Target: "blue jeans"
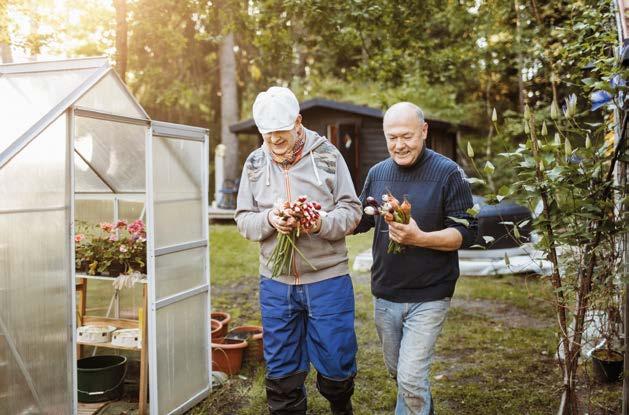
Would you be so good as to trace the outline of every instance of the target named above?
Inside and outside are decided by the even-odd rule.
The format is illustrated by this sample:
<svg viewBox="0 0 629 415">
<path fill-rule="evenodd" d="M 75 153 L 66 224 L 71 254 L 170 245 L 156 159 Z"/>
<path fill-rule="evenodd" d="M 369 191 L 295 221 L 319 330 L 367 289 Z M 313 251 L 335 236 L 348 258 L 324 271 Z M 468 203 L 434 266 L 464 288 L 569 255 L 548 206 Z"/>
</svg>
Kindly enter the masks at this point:
<svg viewBox="0 0 629 415">
<path fill-rule="evenodd" d="M 382 346 L 385 364 L 389 373 L 397 382 L 398 389 L 395 415 L 429 415 L 431 411 L 431 396 L 429 378 L 430 368 L 437 338 L 442 328 L 450 303 L 450 297 L 442 300 L 417 303 L 399 303 L 391 302 L 381 298 L 375 298 L 375 321 L 378 334 Z"/>
</svg>

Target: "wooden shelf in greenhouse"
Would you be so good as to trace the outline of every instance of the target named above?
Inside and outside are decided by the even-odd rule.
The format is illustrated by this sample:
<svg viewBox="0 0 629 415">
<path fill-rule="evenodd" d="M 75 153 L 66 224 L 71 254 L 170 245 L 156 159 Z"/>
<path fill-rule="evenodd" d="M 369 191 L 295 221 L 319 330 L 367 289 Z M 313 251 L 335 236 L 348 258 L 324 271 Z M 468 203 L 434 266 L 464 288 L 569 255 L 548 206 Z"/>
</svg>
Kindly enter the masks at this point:
<svg viewBox="0 0 629 415">
<path fill-rule="evenodd" d="M 76 278 L 79 279 L 97 280 L 106 281 L 112 281 L 117 277 L 87 275 L 89 274 L 81 273 L 77 272 L 76 274 Z M 144 278 L 136 282 L 142 284 L 147 284 L 147 279 L 145 274 L 142 275 L 146 278 Z"/>
<path fill-rule="evenodd" d="M 78 345 L 87 346 L 101 347 L 106 348 L 118 349 L 134 351 L 141 351 L 141 347 L 132 347 L 117 345 L 115 345 L 109 342 L 103 343 L 88 342 L 78 341 L 77 343 Z"/>
</svg>

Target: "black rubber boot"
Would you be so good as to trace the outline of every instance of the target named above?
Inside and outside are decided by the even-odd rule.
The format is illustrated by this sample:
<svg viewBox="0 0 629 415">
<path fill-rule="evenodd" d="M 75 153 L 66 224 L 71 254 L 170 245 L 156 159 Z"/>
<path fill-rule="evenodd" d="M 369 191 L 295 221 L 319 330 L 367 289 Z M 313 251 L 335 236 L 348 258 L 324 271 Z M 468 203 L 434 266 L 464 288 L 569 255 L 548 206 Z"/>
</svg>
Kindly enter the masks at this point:
<svg viewBox="0 0 629 415">
<path fill-rule="evenodd" d="M 267 400 L 270 415 L 306 415 L 307 402 L 304 384 L 307 374 L 303 372 L 276 379 L 265 379 L 266 386 Z"/>
<path fill-rule="evenodd" d="M 351 400 L 354 390 L 354 376 L 341 381 L 329 379 L 318 373 L 316 385 L 319 391 L 330 403 L 331 413 L 334 415 L 353 415 L 353 410 Z"/>
</svg>

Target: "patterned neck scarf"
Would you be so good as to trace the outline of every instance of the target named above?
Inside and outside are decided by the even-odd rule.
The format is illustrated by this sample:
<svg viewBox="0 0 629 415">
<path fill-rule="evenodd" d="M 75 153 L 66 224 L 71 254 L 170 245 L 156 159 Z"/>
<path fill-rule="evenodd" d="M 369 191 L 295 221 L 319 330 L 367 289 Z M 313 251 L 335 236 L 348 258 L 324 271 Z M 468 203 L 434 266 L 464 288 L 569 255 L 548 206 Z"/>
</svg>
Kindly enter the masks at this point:
<svg viewBox="0 0 629 415">
<path fill-rule="evenodd" d="M 272 159 L 277 163 L 285 167 L 289 166 L 293 164 L 301 158 L 305 142 L 306 135 L 303 127 L 301 127 L 297 134 L 297 138 L 294 145 L 292 149 L 288 151 L 286 155 L 277 155 L 271 151 L 270 152 Z"/>
</svg>

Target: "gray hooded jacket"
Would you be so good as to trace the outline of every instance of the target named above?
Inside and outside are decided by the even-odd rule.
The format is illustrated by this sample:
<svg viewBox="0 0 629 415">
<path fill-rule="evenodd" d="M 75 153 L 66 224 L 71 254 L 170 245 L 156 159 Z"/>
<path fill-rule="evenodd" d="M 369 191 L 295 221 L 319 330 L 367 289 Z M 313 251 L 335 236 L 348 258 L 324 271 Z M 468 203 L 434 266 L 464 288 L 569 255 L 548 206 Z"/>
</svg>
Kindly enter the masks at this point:
<svg viewBox="0 0 629 415">
<path fill-rule="evenodd" d="M 340 152 L 325 138 L 312 131 L 305 129 L 306 139 L 301 159 L 286 169 L 273 161 L 266 144 L 251 153 L 247 159 L 243 171 L 238 196 L 235 218 L 239 232 L 249 240 L 260 242 L 260 274 L 267 277 L 272 275 L 267 263 L 276 243 L 277 232 L 268 221 L 268 215 L 276 202 L 289 200 L 294 201 L 301 195 L 307 195 L 309 200 L 319 202 L 326 214 L 322 219 L 322 225 L 318 233 L 310 235 L 305 234 L 298 238 L 297 246 L 316 270 L 312 269 L 299 255 L 295 254 L 295 270 L 300 280 L 294 275 L 282 275 L 277 279 L 283 283 L 294 284 L 298 281 L 302 284 L 320 281 L 349 273 L 347 249 L 345 243 L 345 236 L 351 233 L 359 222 L 362 214 L 361 204 L 356 194 L 348 168 Z"/>
</svg>

